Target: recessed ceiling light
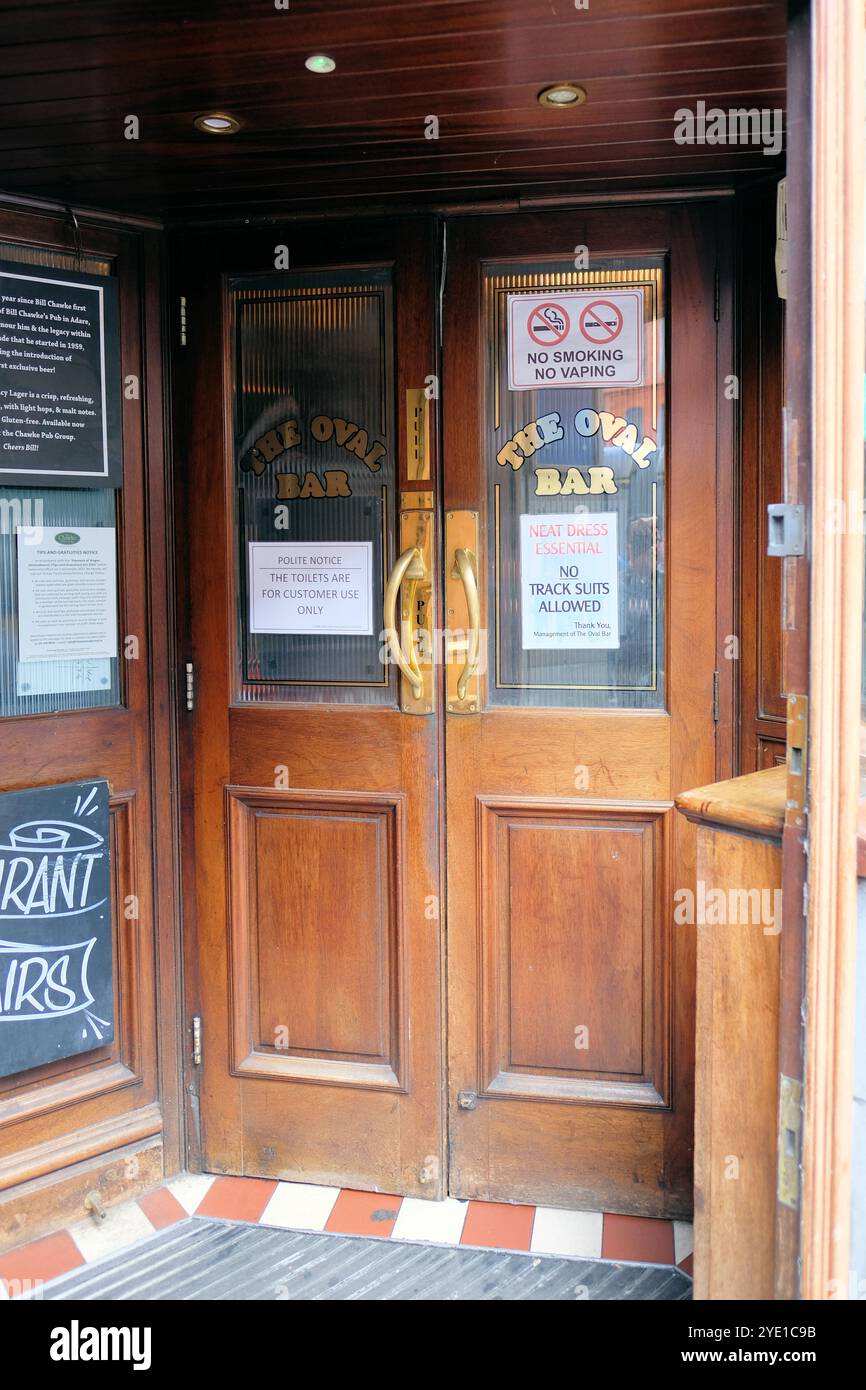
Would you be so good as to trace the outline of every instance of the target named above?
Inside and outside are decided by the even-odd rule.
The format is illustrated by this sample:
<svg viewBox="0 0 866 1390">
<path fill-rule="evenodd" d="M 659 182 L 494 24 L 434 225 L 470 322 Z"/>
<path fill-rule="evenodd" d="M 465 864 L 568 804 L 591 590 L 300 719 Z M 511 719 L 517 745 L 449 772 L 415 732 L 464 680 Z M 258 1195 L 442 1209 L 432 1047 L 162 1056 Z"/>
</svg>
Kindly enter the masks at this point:
<svg viewBox="0 0 866 1390">
<path fill-rule="evenodd" d="M 199 115 L 195 118 L 194 125 L 199 131 L 219 135 L 234 134 L 240 129 L 241 121 L 226 112 L 211 112 Z"/>
<path fill-rule="evenodd" d="M 335 70 L 336 64 L 335 60 L 328 56 L 323 54 L 316 54 L 309 57 L 305 60 L 305 67 L 309 70 L 316 73 L 329 73 Z"/>
<path fill-rule="evenodd" d="M 582 104 L 586 99 L 586 91 L 581 87 L 572 83 L 557 83 L 542 89 L 537 96 L 537 100 L 544 106 L 560 108 Z"/>
</svg>

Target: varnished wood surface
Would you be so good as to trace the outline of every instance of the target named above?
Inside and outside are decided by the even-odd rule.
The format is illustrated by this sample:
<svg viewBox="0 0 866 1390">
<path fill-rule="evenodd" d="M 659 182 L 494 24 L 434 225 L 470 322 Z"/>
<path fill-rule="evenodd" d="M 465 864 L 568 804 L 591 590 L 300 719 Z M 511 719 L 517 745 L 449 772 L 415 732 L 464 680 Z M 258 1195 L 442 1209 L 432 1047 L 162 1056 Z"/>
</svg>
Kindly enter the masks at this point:
<svg viewBox="0 0 866 1390">
<path fill-rule="evenodd" d="M 779 935 L 775 923 L 751 920 L 699 922 L 696 927 L 681 926 L 680 931 L 697 931 L 694 1297 L 703 1300 L 770 1300 L 774 1294 L 778 1103 Z M 762 904 L 772 904 L 782 879 L 780 842 L 727 833 L 722 828 L 702 825 L 697 830 L 697 877 L 707 894 L 720 890 L 726 900 L 743 890 L 763 895 Z"/>
<path fill-rule="evenodd" d="M 242 219 L 254 209 L 285 215 L 320 209 L 351 211 L 401 201 L 418 205 L 570 195 L 580 191 L 727 182 L 771 167 L 761 149 L 747 144 L 677 146 L 672 140 L 675 112 L 702 97 L 711 108 L 785 108 L 785 7 L 781 0 L 609 0 L 577 11 L 571 0 L 373 0 L 309 0 L 286 7 L 238 5 L 234 0 L 78 0 L 40 0 L 0 7 L 0 155 L 4 188 L 96 206 L 162 214 L 174 220 Z M 535 100 L 540 88 L 566 79 L 583 85 L 588 101 L 572 110 L 544 109 Z M 244 124 L 235 137 L 202 136 L 192 125 L 197 114 L 213 110 L 233 112 Z M 333 55 L 338 69 L 327 76 L 308 72 L 303 61 L 313 52 Z M 128 114 L 141 122 L 138 140 L 124 138 Z M 439 120 L 438 140 L 425 139 L 425 123 L 432 114 Z"/>
<path fill-rule="evenodd" d="M 483 709 L 478 716 L 446 715 L 451 1191 L 458 1196 L 582 1206 L 649 1216 L 689 1216 L 692 1202 L 694 934 L 672 927 L 672 890 L 695 881 L 694 832 L 672 809 L 673 794 L 712 777 L 717 762 L 711 691 L 717 637 L 706 615 L 715 611 L 717 569 L 729 565 L 730 528 L 716 530 L 716 329 L 712 306 L 716 208 L 646 209 L 633 221 L 615 212 L 459 220 L 450 230 L 443 397 L 445 507 L 481 510 L 479 575 L 486 575 L 489 439 L 482 419 L 484 342 L 480 317 L 465 308 L 479 303 L 480 260 L 545 255 L 578 242 L 592 246 L 594 256 L 671 252 L 671 399 L 668 468 L 668 711 Z M 576 793 L 573 772 L 577 761 L 591 767 L 591 795 Z M 578 1051 L 575 1029 L 591 1018 L 589 1052 Z M 460 1092 L 478 1095 L 474 1108 L 459 1104 Z M 482 629 L 491 602 L 482 583 Z"/>
<path fill-rule="evenodd" d="M 52 1193 L 71 1216 L 84 1217 L 83 1195 L 95 1185 L 109 1203 L 123 1198 L 123 1186 L 99 1159 L 155 1137 L 159 1171 L 148 1159 L 149 1184 L 179 1166 L 178 1071 L 179 1032 L 176 994 L 177 904 L 172 818 L 172 729 L 169 676 L 171 653 L 166 564 L 167 526 L 162 427 L 162 363 L 159 250 L 152 234 L 90 224 L 82 229 L 82 252 L 110 264 L 119 284 L 121 374 L 139 379 L 140 399 L 123 401 L 123 490 L 118 492 L 119 632 L 139 639 L 138 660 L 121 661 L 122 707 L 3 719 L 0 734 L 0 789 L 8 790 L 87 778 L 108 778 L 111 793 L 112 909 L 114 928 L 115 1040 L 110 1044 L 0 1080 L 0 1188 L 5 1191 L 0 1239 L 55 1227 Z M 0 238 L 69 253 L 71 232 L 65 218 L 0 207 Z M 132 898 L 138 899 L 138 917 L 129 918 L 124 911 Z M 128 1183 L 138 1185 L 134 1166 L 127 1171 Z"/>
<path fill-rule="evenodd" d="M 196 235 L 178 241 L 174 283 L 188 297 L 189 350 L 176 356 L 177 460 L 184 495 L 195 499 L 201 479 L 207 479 L 208 525 L 190 525 L 177 540 L 190 600 L 181 611 L 182 641 L 196 663 L 198 696 L 184 739 L 185 831 L 190 1008 L 204 1019 L 204 1063 L 192 1082 L 200 1090 L 201 1162 L 211 1172 L 252 1174 L 434 1197 L 442 1194 L 443 1144 L 440 979 L 442 944 L 439 873 L 439 735 L 437 719 L 404 715 L 394 706 L 324 705 L 312 690 L 308 703 L 233 704 L 235 619 L 230 360 L 222 297 L 222 273 L 273 266 L 273 232 L 249 231 L 210 238 L 204 252 Z M 407 484 L 405 393 L 422 384 L 435 363 L 431 225 L 418 219 L 389 223 L 305 228 L 293 242 L 293 262 L 322 268 L 364 263 L 395 264 L 397 441 L 401 487 Z M 287 768 L 287 785 L 275 785 L 275 767 Z"/>
<path fill-rule="evenodd" d="M 786 715 L 782 675 L 782 559 L 767 555 L 767 504 L 783 500 L 782 443 L 784 399 L 784 302 L 778 296 L 774 259 L 776 232 L 776 181 L 745 191 L 738 197 L 740 254 L 739 309 L 741 323 L 739 408 L 741 427 L 741 481 L 739 511 L 739 659 L 732 662 L 726 652 L 725 666 L 734 666 L 738 680 L 739 722 L 738 772 L 747 773 L 785 759 Z"/>
<path fill-rule="evenodd" d="M 676 796 L 676 805 L 690 821 L 732 831 L 781 839 L 784 823 L 786 792 L 786 768 L 781 765 L 703 787 L 691 789 Z"/>
</svg>

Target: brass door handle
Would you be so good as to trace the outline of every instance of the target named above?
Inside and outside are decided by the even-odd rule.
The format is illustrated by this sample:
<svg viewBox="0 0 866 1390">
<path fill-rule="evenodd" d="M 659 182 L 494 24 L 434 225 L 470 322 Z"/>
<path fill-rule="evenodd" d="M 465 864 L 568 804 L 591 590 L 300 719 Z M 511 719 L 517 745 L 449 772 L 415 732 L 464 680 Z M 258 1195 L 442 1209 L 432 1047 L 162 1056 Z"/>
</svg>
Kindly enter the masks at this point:
<svg viewBox="0 0 866 1390">
<path fill-rule="evenodd" d="M 413 616 L 414 591 L 417 581 L 426 577 L 421 549 L 414 546 L 404 550 L 395 563 L 386 586 L 383 607 L 383 626 L 384 636 L 392 659 L 412 686 L 414 698 L 420 699 L 423 689 L 423 679 L 417 664 L 413 638 L 414 633 Z M 396 609 L 398 597 L 404 578 L 408 578 L 410 583 L 407 601 L 409 649 L 410 655 L 408 660 L 402 649 L 396 626 Z"/>
<path fill-rule="evenodd" d="M 464 548 L 456 548 L 452 576 L 461 580 L 465 589 L 469 620 L 469 640 L 466 661 L 457 684 L 457 693 L 460 700 L 465 700 L 469 681 L 476 671 L 478 666 L 480 646 L 480 604 L 477 577 L 477 562 L 474 553 Z"/>
</svg>

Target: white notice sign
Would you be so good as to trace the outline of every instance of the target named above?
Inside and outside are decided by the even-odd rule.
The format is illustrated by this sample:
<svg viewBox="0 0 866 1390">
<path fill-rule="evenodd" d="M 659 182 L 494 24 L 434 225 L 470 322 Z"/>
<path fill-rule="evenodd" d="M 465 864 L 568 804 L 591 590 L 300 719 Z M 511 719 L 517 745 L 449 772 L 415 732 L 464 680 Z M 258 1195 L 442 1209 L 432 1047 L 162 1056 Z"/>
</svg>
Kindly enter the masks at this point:
<svg viewBox="0 0 866 1390">
<path fill-rule="evenodd" d="M 250 633 L 354 635 L 371 635 L 373 630 L 372 541 L 302 542 L 249 542 Z"/>
<path fill-rule="evenodd" d="M 54 530 L 45 527 L 39 540 L 34 540 L 33 528 L 17 528 L 17 546 L 19 662 L 76 661 L 118 656 L 117 630 L 116 529 L 105 527 L 71 526 Z"/>
<path fill-rule="evenodd" d="M 558 513 L 542 515 L 520 515 L 521 559 L 522 649 L 598 648 L 619 648 L 617 541 L 617 515 L 613 513 Z"/>
<path fill-rule="evenodd" d="M 546 387 L 638 386 L 642 384 L 643 300 L 642 290 L 613 290 L 601 289 L 577 292 L 552 292 L 542 295 L 508 295 L 508 347 L 509 385 L 512 390 L 537 390 Z"/>
</svg>

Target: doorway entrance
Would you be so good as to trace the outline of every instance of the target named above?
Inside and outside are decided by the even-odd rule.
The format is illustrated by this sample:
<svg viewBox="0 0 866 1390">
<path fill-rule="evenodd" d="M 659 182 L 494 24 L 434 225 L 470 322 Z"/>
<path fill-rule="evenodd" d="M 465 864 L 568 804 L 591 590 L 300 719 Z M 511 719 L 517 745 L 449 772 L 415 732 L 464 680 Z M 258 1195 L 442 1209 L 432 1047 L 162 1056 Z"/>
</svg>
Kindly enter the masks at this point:
<svg viewBox="0 0 866 1390">
<path fill-rule="evenodd" d="M 203 1040 L 197 1097 L 204 1168 L 416 1195 L 531 1201 L 661 1216 L 688 1216 L 692 1197 L 693 932 L 673 923 L 674 893 L 695 880 L 690 832 L 672 813 L 674 795 L 717 775 L 717 575 L 729 572 L 730 529 L 718 525 L 721 344 L 714 301 L 719 210 L 706 203 L 451 219 L 445 227 L 426 217 L 293 227 L 279 239 L 259 229 L 179 242 L 176 290 L 186 298 L 186 340 L 175 369 L 182 563 L 188 587 L 181 638 L 193 675 L 186 749 L 186 914 L 191 940 L 191 986 Z"/>
</svg>

